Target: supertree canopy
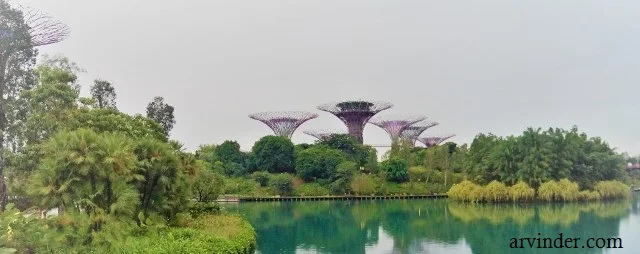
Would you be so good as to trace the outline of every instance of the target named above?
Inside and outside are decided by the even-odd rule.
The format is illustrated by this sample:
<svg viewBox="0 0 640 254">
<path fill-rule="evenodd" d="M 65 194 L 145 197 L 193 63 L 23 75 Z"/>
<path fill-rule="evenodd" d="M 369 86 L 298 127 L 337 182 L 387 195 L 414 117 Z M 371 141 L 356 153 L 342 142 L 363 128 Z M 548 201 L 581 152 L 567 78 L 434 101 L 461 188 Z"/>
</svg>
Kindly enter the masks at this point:
<svg viewBox="0 0 640 254">
<path fill-rule="evenodd" d="M 419 137 L 418 140 L 419 141 L 423 143 L 427 148 L 430 148 L 438 145 L 444 141 L 456 135 L 454 134 L 450 134 L 446 135 L 432 136 L 423 137 Z"/>
<path fill-rule="evenodd" d="M 357 100 L 352 101 L 347 101 L 336 103 L 325 104 L 318 106 L 318 109 L 332 114 L 339 118 L 347 127 L 348 133 L 356 138 L 359 142 L 363 143 L 363 130 L 365 125 L 369 119 L 379 112 L 393 107 L 389 102 L 380 102 Z"/>
<path fill-rule="evenodd" d="M 385 119 L 387 117 L 375 119 L 368 122 L 379 127 L 385 130 L 389 135 L 392 141 L 393 142 L 397 141 L 401 134 L 405 129 L 413 124 L 426 119 L 426 117 L 388 117 L 391 119 Z"/>
<path fill-rule="evenodd" d="M 340 131 L 322 130 L 308 130 L 302 132 L 304 133 L 314 137 L 319 140 L 323 140 L 329 138 L 334 135 L 341 134 L 347 134 L 345 133 Z"/>
<path fill-rule="evenodd" d="M 251 118 L 260 121 L 264 123 L 272 129 L 276 135 L 290 138 L 297 128 L 302 124 L 307 121 L 318 117 L 318 114 L 308 112 L 296 111 L 276 111 L 274 112 L 263 112 L 251 114 L 248 116 Z"/>
<path fill-rule="evenodd" d="M 428 122 L 424 123 L 417 123 L 406 128 L 400 133 L 400 138 L 410 143 L 411 146 L 413 146 L 420 135 L 425 131 L 430 128 L 438 125 L 440 123 L 434 122 Z"/>
</svg>

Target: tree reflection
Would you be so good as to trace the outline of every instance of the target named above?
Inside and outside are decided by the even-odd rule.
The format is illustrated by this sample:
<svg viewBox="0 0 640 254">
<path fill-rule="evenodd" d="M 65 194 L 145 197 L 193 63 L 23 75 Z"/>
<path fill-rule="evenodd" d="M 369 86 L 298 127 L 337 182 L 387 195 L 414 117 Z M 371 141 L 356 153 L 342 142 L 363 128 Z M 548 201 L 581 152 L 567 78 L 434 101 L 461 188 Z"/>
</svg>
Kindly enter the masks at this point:
<svg viewBox="0 0 640 254">
<path fill-rule="evenodd" d="M 509 249 L 510 238 L 531 237 L 550 237 L 554 239 L 562 232 L 564 237 L 578 237 L 585 239 L 592 237 L 618 237 L 620 220 L 632 214 L 638 215 L 639 205 L 637 196 L 635 200 L 606 203 L 537 204 L 465 204 L 439 200 L 335 201 L 312 202 L 244 203 L 228 207 L 228 210 L 238 211 L 251 221 L 258 234 L 258 248 L 261 253 L 295 253 L 297 249 L 309 249 L 321 253 L 365 253 L 366 247 L 379 244 L 379 228 L 393 239 L 393 248 L 395 253 L 425 253 L 425 245 L 438 244 L 444 246 L 454 246 L 462 244 L 464 239 L 474 253 L 535 253 L 544 250 L 544 253 L 565 253 L 575 250 L 575 253 L 602 253 L 599 249 Z"/>
</svg>

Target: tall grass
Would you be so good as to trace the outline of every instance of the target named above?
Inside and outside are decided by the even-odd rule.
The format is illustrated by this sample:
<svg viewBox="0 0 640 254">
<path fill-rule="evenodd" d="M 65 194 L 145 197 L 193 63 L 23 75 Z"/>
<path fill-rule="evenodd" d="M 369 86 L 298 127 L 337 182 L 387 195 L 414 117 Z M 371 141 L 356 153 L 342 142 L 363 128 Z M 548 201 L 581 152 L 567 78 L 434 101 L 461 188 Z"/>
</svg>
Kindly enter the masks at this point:
<svg viewBox="0 0 640 254">
<path fill-rule="evenodd" d="M 484 187 L 483 186 L 484 190 L 483 192 L 484 196 L 484 200 L 492 202 L 503 202 L 508 200 L 509 198 L 509 190 L 507 186 L 503 183 L 494 180 Z"/>
<path fill-rule="evenodd" d="M 510 187 L 509 188 L 509 194 L 510 200 L 514 202 L 519 201 L 529 201 L 534 199 L 535 195 L 535 190 L 528 185 L 527 183 L 523 182 L 519 182 L 514 185 Z"/>
<path fill-rule="evenodd" d="M 602 199 L 613 199 L 626 198 L 630 197 L 631 193 L 630 187 L 623 183 L 619 181 L 603 181 L 597 182 L 594 188 L 601 196 Z"/>
<path fill-rule="evenodd" d="M 484 191 L 483 187 L 468 180 L 464 180 L 458 184 L 452 186 L 447 193 L 448 197 L 454 200 L 470 202 L 479 202 L 483 201 Z"/>
</svg>

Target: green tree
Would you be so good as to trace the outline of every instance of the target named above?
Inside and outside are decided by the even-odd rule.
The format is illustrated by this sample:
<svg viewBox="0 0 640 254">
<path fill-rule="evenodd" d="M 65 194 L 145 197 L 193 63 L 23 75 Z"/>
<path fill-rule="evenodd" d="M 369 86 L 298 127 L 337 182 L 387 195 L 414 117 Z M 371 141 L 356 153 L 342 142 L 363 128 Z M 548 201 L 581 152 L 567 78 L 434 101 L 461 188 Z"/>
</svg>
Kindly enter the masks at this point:
<svg viewBox="0 0 640 254">
<path fill-rule="evenodd" d="M 116 109 L 116 95 L 115 88 L 108 81 L 102 80 L 95 80 L 93 86 L 91 86 L 91 93 L 92 97 L 96 102 L 96 107 L 102 109 L 107 108 L 111 108 Z"/>
<path fill-rule="evenodd" d="M 178 206 L 183 205 L 182 200 L 173 193 L 183 193 L 184 185 L 184 178 L 179 167 L 179 160 L 174 150 L 169 144 L 150 138 L 142 138 L 137 142 L 134 150 L 139 162 L 136 173 L 144 177 L 140 180 L 136 181 L 136 187 L 140 195 L 140 202 L 139 217 L 147 217 L 153 212 L 170 217 L 172 211 Z M 139 223 L 143 222 L 140 219 Z"/>
<path fill-rule="evenodd" d="M 133 146 L 130 140 L 116 134 L 110 134 L 100 135 L 90 130 L 82 129 L 70 132 L 62 132 L 56 135 L 44 145 L 44 157 L 39 168 L 31 179 L 31 194 L 39 199 L 44 209 L 58 208 L 60 215 L 69 209 L 88 214 L 93 221 L 93 230 L 98 231 L 103 221 L 103 217 L 108 214 L 129 216 L 133 214 L 138 203 L 136 190 L 129 183 L 141 177 L 135 173 L 136 158 L 133 153 Z"/>
<path fill-rule="evenodd" d="M 405 160 L 398 158 L 394 157 L 382 162 L 382 169 L 386 174 L 387 180 L 394 182 L 401 183 L 405 182 L 409 180 L 408 164 Z"/>
<path fill-rule="evenodd" d="M 176 122 L 174 115 L 174 107 L 164 102 L 164 98 L 158 96 L 153 98 L 151 102 L 147 105 L 146 111 L 147 117 L 155 121 L 161 125 L 163 129 L 166 136 L 169 136 L 169 134 Z"/>
<path fill-rule="evenodd" d="M 144 116 L 137 114 L 133 116 L 120 112 L 115 109 L 91 109 L 81 108 L 71 112 L 70 120 L 66 124 L 68 129 L 72 130 L 82 128 L 86 128 L 91 129 L 97 132 L 115 132 L 134 139 L 139 139 L 147 137 L 156 139 L 165 142 L 167 141 L 162 128 L 158 123 Z"/>
<path fill-rule="evenodd" d="M 265 136 L 256 142 L 252 148 L 252 156 L 253 164 L 260 170 L 265 170 L 271 173 L 290 172 L 294 172 L 295 149 L 293 143 L 288 139 L 284 137 L 274 136 Z"/>
<path fill-rule="evenodd" d="M 196 181 L 193 186 L 193 191 L 197 200 L 200 202 L 208 202 L 215 201 L 219 195 L 223 193 L 224 189 L 224 180 L 222 176 L 215 173 L 209 170 L 202 170 L 197 173 Z"/>
<path fill-rule="evenodd" d="M 296 174 L 305 181 L 309 182 L 318 179 L 329 179 L 335 172 L 338 165 L 346 160 L 346 157 L 342 151 L 322 145 L 317 145 L 299 152 L 296 156 Z"/>
<path fill-rule="evenodd" d="M 246 156 L 240 149 L 240 145 L 235 141 L 231 141 L 227 140 L 215 148 L 216 158 L 224 164 L 225 164 L 225 167 L 237 167 L 237 165 L 244 166 L 242 165 L 245 161 Z"/>
<path fill-rule="evenodd" d="M 348 134 L 334 134 L 327 138 L 316 141 L 318 145 L 324 145 L 341 151 L 348 156 L 349 159 L 355 162 L 360 166 L 366 165 L 372 147 L 360 144 L 360 142 L 354 137 Z"/>
</svg>

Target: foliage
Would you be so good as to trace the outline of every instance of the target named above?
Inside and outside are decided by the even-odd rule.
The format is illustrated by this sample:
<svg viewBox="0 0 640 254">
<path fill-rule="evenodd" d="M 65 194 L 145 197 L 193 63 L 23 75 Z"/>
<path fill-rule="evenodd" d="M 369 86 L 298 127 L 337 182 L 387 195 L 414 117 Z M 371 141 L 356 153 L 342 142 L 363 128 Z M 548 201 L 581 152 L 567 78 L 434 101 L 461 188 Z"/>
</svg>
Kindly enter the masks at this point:
<svg viewBox="0 0 640 254">
<path fill-rule="evenodd" d="M 602 199 L 610 199 L 627 198 L 631 196 L 631 192 L 630 187 L 619 181 L 601 181 L 595 184 L 594 190 L 600 194 Z"/>
<path fill-rule="evenodd" d="M 484 186 L 484 200 L 490 201 L 493 202 L 503 202 L 508 200 L 509 198 L 508 187 L 503 183 L 494 180 L 486 186 Z"/>
<path fill-rule="evenodd" d="M 90 92 L 92 97 L 96 103 L 96 107 L 101 109 L 106 108 L 111 108 L 116 109 L 116 103 L 115 101 L 116 97 L 116 93 L 114 87 L 108 81 L 102 80 L 95 80 L 93 86 L 91 86 Z"/>
<path fill-rule="evenodd" d="M 352 191 L 356 193 L 358 195 L 371 195 L 375 193 L 376 191 L 376 185 L 375 180 L 371 175 L 367 174 L 357 174 L 351 183 L 350 187 L 351 187 Z"/>
<path fill-rule="evenodd" d="M 289 174 L 283 173 L 282 174 L 278 174 L 273 176 L 270 181 L 271 186 L 278 195 L 283 196 L 290 196 L 293 192 L 293 176 Z"/>
<path fill-rule="evenodd" d="M 394 182 L 399 183 L 405 182 L 409 180 L 408 165 L 404 160 L 397 158 L 390 158 L 382 163 L 382 169 L 386 174 L 387 180 Z"/>
<path fill-rule="evenodd" d="M 313 181 L 317 179 L 329 179 L 335 172 L 338 165 L 346 160 L 345 155 L 339 150 L 324 146 L 313 146 L 313 147 L 300 151 L 296 156 L 296 172 L 298 176 L 307 182 Z"/>
<path fill-rule="evenodd" d="M 294 190 L 294 194 L 297 196 L 327 196 L 329 193 L 329 189 L 322 187 L 320 184 L 316 183 L 304 183 L 299 186 Z"/>
<path fill-rule="evenodd" d="M 258 168 L 260 170 L 265 170 L 272 173 L 294 172 L 295 151 L 293 143 L 287 137 L 271 136 L 265 136 L 256 142 L 252 148 L 253 162 Z"/>
<path fill-rule="evenodd" d="M 374 155 L 375 151 L 372 147 L 361 144 L 356 138 L 351 135 L 347 134 L 334 134 L 327 138 L 316 141 L 316 145 L 325 146 L 342 151 L 346 156 L 346 158 L 356 163 L 358 167 L 367 164 L 370 159 L 370 156 Z M 377 160 L 377 157 L 374 158 Z"/>
<path fill-rule="evenodd" d="M 332 194 L 344 194 L 350 192 L 350 182 L 352 181 L 354 173 L 357 173 L 357 163 L 350 161 L 345 161 L 339 164 L 338 164 L 336 168 L 336 172 L 329 178 L 331 182 L 329 186 Z"/>
<path fill-rule="evenodd" d="M 230 162 L 226 164 L 225 163 L 223 167 L 225 175 L 236 177 L 245 176 L 248 174 L 247 170 L 242 164 L 234 162 Z"/>
<path fill-rule="evenodd" d="M 215 154 L 217 159 L 225 164 L 231 163 L 235 163 L 240 164 L 244 163 L 244 159 L 245 155 L 240 150 L 240 145 L 235 141 L 226 140 L 215 148 Z"/>
<path fill-rule="evenodd" d="M 509 197 L 512 202 L 533 200 L 535 196 L 535 190 L 528 185 L 527 183 L 523 182 L 519 182 L 509 187 Z"/>
<path fill-rule="evenodd" d="M 147 117 L 155 121 L 162 126 L 164 134 L 168 136 L 173 127 L 176 122 L 174 115 L 174 107 L 164 102 L 164 97 L 155 96 L 152 100 L 146 107 L 146 113 Z"/>
<path fill-rule="evenodd" d="M 202 202 L 209 202 L 214 201 L 223 193 L 224 189 L 224 180 L 222 176 L 215 173 L 209 170 L 202 170 L 197 173 L 196 179 L 193 185 L 193 192 L 197 201 Z"/>
<path fill-rule="evenodd" d="M 255 181 L 259 183 L 261 187 L 267 187 L 269 183 L 269 180 L 271 176 L 272 175 L 267 172 L 263 171 L 257 171 L 259 172 L 254 172 L 251 176 Z"/>
<path fill-rule="evenodd" d="M 194 218 L 198 218 L 204 215 L 214 214 L 219 214 L 222 210 L 221 206 L 217 203 L 203 202 L 193 202 L 189 207 L 189 214 Z"/>
<path fill-rule="evenodd" d="M 601 197 L 600 193 L 596 191 L 592 191 L 584 190 L 585 191 L 580 191 L 578 195 L 578 200 L 585 201 L 597 201 L 601 199 Z"/>
<path fill-rule="evenodd" d="M 72 112 L 71 119 L 67 124 L 69 130 L 73 130 L 81 128 L 87 128 L 97 132 L 116 132 L 134 139 L 139 139 L 147 137 L 156 139 L 162 141 L 167 141 L 162 128 L 159 124 L 152 120 L 141 115 L 131 116 L 113 109 L 79 109 Z"/>
<path fill-rule="evenodd" d="M 465 180 L 458 184 L 454 185 L 447 193 L 448 197 L 453 200 L 461 201 L 474 202 L 482 202 L 484 195 L 485 197 L 483 187 L 472 182 L 467 180 Z"/>
</svg>

